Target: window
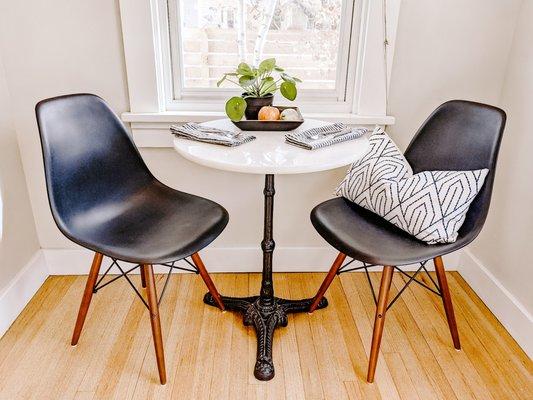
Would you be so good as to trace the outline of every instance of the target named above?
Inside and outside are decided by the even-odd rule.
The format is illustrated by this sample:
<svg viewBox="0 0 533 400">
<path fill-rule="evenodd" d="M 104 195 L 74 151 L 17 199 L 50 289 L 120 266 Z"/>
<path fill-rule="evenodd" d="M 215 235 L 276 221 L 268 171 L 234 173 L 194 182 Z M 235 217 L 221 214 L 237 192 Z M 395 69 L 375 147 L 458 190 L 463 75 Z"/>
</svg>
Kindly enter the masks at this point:
<svg viewBox="0 0 533 400">
<path fill-rule="evenodd" d="M 262 58 L 274 57 L 289 73 L 302 79 L 301 89 L 334 90 L 339 82 L 338 74 L 345 74 L 345 68 L 339 68 L 339 53 L 341 42 L 341 32 L 349 32 L 351 27 L 341 26 L 351 21 L 341 21 L 341 11 L 350 3 L 342 0 L 280 0 L 276 1 L 254 0 L 171 0 L 173 7 L 179 8 L 176 18 L 171 19 L 171 30 L 178 33 L 170 44 L 178 53 L 173 62 L 173 74 L 181 74 L 181 90 L 196 88 L 215 88 L 222 74 L 231 70 L 241 61 L 256 65 L 262 49 Z M 264 43 L 257 39 L 260 31 L 264 26 L 268 28 Z M 349 35 L 345 35 L 344 40 L 349 39 Z M 341 54 L 342 58 L 347 54 Z"/>
<path fill-rule="evenodd" d="M 388 79 L 390 75 L 401 0 L 119 0 L 130 103 L 131 110 L 122 115 L 123 120 L 131 124 L 133 136 L 141 146 L 167 146 L 171 144 L 168 128 L 169 124 L 190 121 L 198 122 L 225 117 L 224 104 L 227 97 L 239 94 L 239 89 L 229 85 L 217 88 L 216 83 L 223 73 L 232 71 L 242 59 L 252 65 L 260 52 L 262 59 L 273 57 L 292 75 L 302 79 L 295 103 L 307 117 L 353 124 L 391 124 L 395 119 L 386 113 L 386 103 Z M 282 96 L 276 96 L 276 104 L 284 103 Z M 257 36 L 265 36 L 265 41 L 257 40 Z"/>
<path fill-rule="evenodd" d="M 354 69 L 355 57 L 350 58 L 351 45 L 356 45 L 352 38 L 356 1 L 350 0 L 168 0 L 167 6 L 168 18 L 168 71 L 166 75 L 168 92 L 167 107 L 172 108 L 184 100 L 197 98 L 209 99 L 227 97 L 228 92 L 239 90 L 230 84 L 222 86 L 225 90 L 218 89 L 216 83 L 225 72 L 230 72 L 242 61 L 256 66 L 263 59 L 273 57 L 290 75 L 298 77 L 303 81 L 299 86 L 299 99 L 313 100 L 320 91 L 320 101 L 345 102 L 351 94 L 350 88 L 353 84 L 354 74 L 348 75 L 349 68 Z"/>
</svg>

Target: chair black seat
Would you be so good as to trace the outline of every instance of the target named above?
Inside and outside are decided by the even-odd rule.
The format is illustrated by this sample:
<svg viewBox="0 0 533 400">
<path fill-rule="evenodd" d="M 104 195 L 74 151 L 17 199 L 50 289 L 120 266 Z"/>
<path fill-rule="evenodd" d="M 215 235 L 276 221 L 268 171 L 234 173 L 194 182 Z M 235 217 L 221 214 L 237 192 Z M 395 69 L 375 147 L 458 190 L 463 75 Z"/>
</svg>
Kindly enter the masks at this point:
<svg viewBox="0 0 533 400">
<path fill-rule="evenodd" d="M 377 215 L 342 198 L 333 199 L 320 204 L 311 212 L 311 221 L 321 236 L 339 251 L 360 261 L 378 265 L 398 266 L 425 261 L 461 248 L 473 241 L 482 228 L 488 213 L 495 173 L 498 152 L 505 124 L 506 116 L 502 110 L 492 106 L 468 101 L 452 100 L 441 105 L 431 114 L 418 131 L 405 152 L 405 156 L 415 173 L 428 170 L 471 170 L 488 168 L 489 172 L 482 188 L 470 206 L 456 242 L 442 245 L 429 245 L 411 236 Z"/>
<path fill-rule="evenodd" d="M 223 231 L 229 220 L 228 213 L 223 207 L 207 199 L 175 190 L 155 181 L 133 194 L 128 194 L 128 200 L 122 199 L 118 203 L 113 202 L 98 204 L 75 218 L 63 232 L 70 239 L 87 248 L 121 260 L 137 263 L 163 263 L 182 259 L 201 250 L 214 240 Z"/>
<path fill-rule="evenodd" d="M 154 264 L 175 261 L 192 255 L 205 247 L 223 231 L 229 220 L 227 211 L 216 203 L 207 199 L 175 190 L 159 182 L 150 172 L 121 121 L 101 98 L 88 94 L 77 94 L 58 97 L 42 101 L 36 106 L 37 118 L 41 135 L 46 181 L 52 214 L 59 229 L 71 240 L 89 249 L 120 260 L 143 264 Z"/>
<path fill-rule="evenodd" d="M 456 250 L 470 243 L 475 237 L 477 233 L 471 232 L 460 234 L 456 242 L 448 244 L 436 245 L 429 245 L 417 239 L 388 222 L 381 217 L 343 198 L 336 198 L 325 201 L 314 208 L 311 213 L 311 220 L 313 225 L 318 232 L 328 243 L 341 252 L 354 259 L 370 264 L 399 266 L 421 262 Z"/>
</svg>

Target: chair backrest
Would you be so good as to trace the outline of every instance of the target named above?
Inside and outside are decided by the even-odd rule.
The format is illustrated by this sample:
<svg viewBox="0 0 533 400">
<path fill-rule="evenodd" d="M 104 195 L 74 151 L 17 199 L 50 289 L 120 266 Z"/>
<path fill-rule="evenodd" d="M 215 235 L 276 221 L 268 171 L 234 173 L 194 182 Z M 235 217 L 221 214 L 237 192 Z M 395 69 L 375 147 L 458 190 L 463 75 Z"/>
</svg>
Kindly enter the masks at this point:
<svg viewBox="0 0 533 400">
<path fill-rule="evenodd" d="M 465 222 L 459 231 L 460 235 L 470 233 L 475 236 L 481 229 L 488 213 L 494 180 L 498 154 L 507 116 L 504 111 L 498 108 L 484 104 L 459 100 L 453 100 L 445 103 L 438 107 L 426 120 L 415 135 L 404 155 L 411 165 L 415 173 L 426 170 L 471 170 L 485 168 L 490 169 L 483 187 L 470 207 Z"/>
<path fill-rule="evenodd" d="M 83 224 L 81 216 L 100 206 L 107 206 L 107 212 L 112 214 L 115 206 L 128 195 L 136 192 L 154 180 L 121 121 L 100 97 L 89 94 L 75 94 L 43 100 L 36 105 L 36 113 L 42 148 L 47 191 L 52 213 L 59 228 L 65 233 L 80 230 L 81 226 L 73 227 L 76 223 Z"/>
</svg>

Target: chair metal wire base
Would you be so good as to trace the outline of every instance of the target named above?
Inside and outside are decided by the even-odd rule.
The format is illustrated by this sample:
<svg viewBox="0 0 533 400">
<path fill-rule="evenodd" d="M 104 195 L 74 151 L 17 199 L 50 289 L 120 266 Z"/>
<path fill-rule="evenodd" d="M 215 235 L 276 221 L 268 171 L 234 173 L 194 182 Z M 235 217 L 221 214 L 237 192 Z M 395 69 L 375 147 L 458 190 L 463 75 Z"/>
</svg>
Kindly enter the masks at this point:
<svg viewBox="0 0 533 400">
<path fill-rule="evenodd" d="M 140 268 L 140 263 L 126 270 L 122 267 L 120 265 L 118 260 L 110 257 L 112 261 L 111 263 L 104 273 L 100 277 L 93 287 L 93 293 L 97 293 L 101 289 L 121 278 L 125 278 L 136 294 L 140 299 L 147 309 L 149 309 L 149 305 L 134 284 L 128 275 L 129 274 L 139 268 Z M 158 305 L 160 304 L 164 295 L 170 279 L 171 274 L 173 270 L 179 270 L 199 274 L 199 271 L 192 261 L 190 261 L 186 258 L 174 261 L 170 263 L 154 264 L 152 265 L 161 265 L 170 268 L 166 274 L 165 282 L 158 300 Z M 104 283 L 101 283 L 109 273 L 113 266 L 116 266 L 121 273 Z M 192 268 L 183 267 L 175 265 L 177 262 L 183 260 Z"/>
<path fill-rule="evenodd" d="M 438 296 L 443 297 L 441 289 L 430 274 L 425 265 L 429 260 L 419 262 L 420 266 L 413 274 L 409 274 L 396 265 L 394 269 L 398 270 L 400 273 L 409 278 L 402 288 L 398 292 L 394 298 L 390 301 L 386 308 L 388 310 L 397 300 L 408 286 L 413 282 L 415 282 Z M 336 275 L 340 275 L 341 273 L 357 271 L 363 269 L 364 269 L 372 294 L 375 303 L 377 306 L 377 296 L 369 274 L 368 268 L 379 267 L 382 265 L 362 263 L 364 264 L 358 267 L 346 268 L 356 260 L 352 259 L 339 268 Z M 431 287 L 416 278 L 422 270 L 427 275 L 433 284 L 434 288 Z"/>
</svg>

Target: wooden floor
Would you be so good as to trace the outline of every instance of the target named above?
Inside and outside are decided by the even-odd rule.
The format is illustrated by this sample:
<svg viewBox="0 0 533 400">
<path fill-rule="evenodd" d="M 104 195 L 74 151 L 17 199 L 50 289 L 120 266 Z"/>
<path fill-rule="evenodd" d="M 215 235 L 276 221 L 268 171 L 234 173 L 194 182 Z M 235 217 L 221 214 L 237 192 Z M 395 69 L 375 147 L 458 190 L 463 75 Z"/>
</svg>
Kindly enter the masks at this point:
<svg viewBox="0 0 533 400">
<path fill-rule="evenodd" d="M 168 377 L 167 386 L 159 385 L 147 311 L 122 279 L 107 287 L 95 295 L 78 347 L 70 347 L 69 342 L 86 277 L 50 277 L 0 342 L 0 399 L 244 399 L 447 399 L 471 400 L 533 399 L 533 364 L 457 272 L 448 274 L 463 347 L 459 353 L 453 349 L 440 299 L 417 285 L 411 285 L 388 313 L 375 384 L 366 384 L 365 379 L 374 314 L 374 306 L 364 273 L 350 273 L 335 279 L 328 293 L 330 307 L 312 314 L 291 315 L 288 327 L 276 330 L 274 350 L 276 377 L 268 383 L 256 381 L 252 373 L 256 346 L 253 330 L 243 327 L 240 315 L 222 312 L 201 303 L 205 288 L 197 275 L 173 275 L 162 304 L 161 312 Z M 294 298 L 311 296 L 320 284 L 323 274 L 275 274 L 276 295 Z M 258 293 L 260 276 L 256 274 L 216 274 L 213 279 L 223 294 L 245 295 Z M 393 295 L 401 286 L 405 279 L 396 273 L 393 283 Z M 374 273 L 371 278 L 378 284 L 379 275 Z M 162 285 L 163 276 L 157 276 L 158 285 Z"/>
</svg>

